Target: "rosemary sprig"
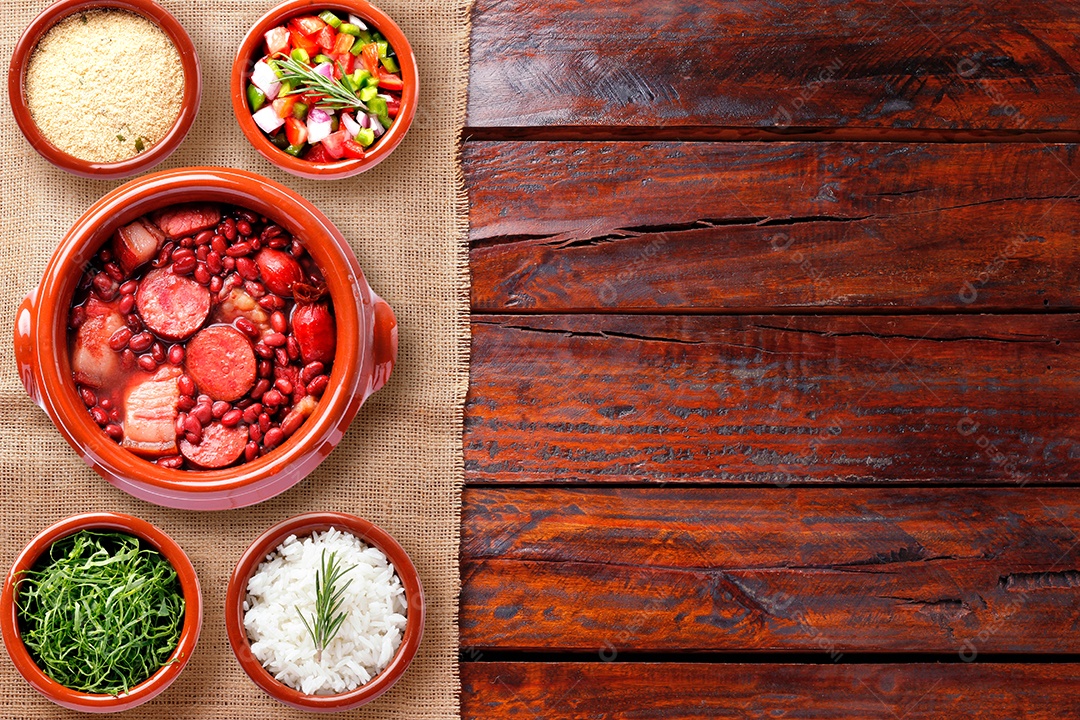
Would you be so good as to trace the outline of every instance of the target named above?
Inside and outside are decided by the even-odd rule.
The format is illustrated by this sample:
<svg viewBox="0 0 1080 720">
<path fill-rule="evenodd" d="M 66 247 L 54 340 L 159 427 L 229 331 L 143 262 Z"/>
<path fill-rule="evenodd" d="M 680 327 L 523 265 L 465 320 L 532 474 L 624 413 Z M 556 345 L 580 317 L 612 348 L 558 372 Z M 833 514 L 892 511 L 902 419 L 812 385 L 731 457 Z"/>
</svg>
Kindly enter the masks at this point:
<svg viewBox="0 0 1080 720">
<path fill-rule="evenodd" d="M 339 80 L 328 78 L 317 72 L 309 65 L 302 63 L 283 53 L 278 53 L 272 61 L 281 73 L 279 79 L 283 82 L 297 81 L 298 87 L 284 94 L 293 95 L 314 92 L 324 95 L 324 99 L 319 101 L 318 105 L 337 110 L 355 108 L 368 112 L 367 108 L 360 98 Z"/>
<path fill-rule="evenodd" d="M 348 611 L 340 610 L 344 600 L 344 593 L 351 583 L 352 579 L 339 586 L 339 582 L 346 573 L 352 570 L 355 566 L 342 569 L 335 552 L 331 552 L 328 559 L 324 548 L 321 558 L 322 568 L 316 572 L 316 610 L 308 620 L 297 606 L 297 612 L 312 638 L 316 648 L 316 661 L 320 663 L 322 653 L 336 635 L 342 624 L 348 615 Z"/>
</svg>

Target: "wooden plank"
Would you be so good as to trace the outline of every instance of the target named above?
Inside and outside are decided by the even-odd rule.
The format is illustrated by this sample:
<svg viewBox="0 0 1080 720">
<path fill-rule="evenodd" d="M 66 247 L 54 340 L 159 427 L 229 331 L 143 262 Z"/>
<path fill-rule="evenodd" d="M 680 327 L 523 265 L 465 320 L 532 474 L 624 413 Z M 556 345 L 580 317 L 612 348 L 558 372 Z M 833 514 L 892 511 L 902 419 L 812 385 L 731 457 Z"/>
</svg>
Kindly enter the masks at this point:
<svg viewBox="0 0 1080 720">
<path fill-rule="evenodd" d="M 899 483 L 923 482 L 1019 484 L 1075 482 L 1080 435 L 1080 316 L 1062 314 L 987 316 L 747 316 L 503 315 L 474 317 L 471 389 L 467 400 L 464 449 L 468 482 L 550 482 Z"/>
<path fill-rule="evenodd" d="M 819 308 L 974 310 L 1080 308 L 1080 254 L 1074 239 L 1080 216 L 1080 146 L 831 143 L 576 143 L 572 147 L 539 143 L 466 143 L 464 160 L 471 201 L 473 308 L 485 312 L 581 312 L 585 311 L 740 312 Z"/>
<path fill-rule="evenodd" d="M 693 4 L 624 0 L 599 3 L 588 0 L 556 0 L 539 4 L 525 0 L 479 0 L 474 11 L 467 125 L 509 127 L 590 126 L 625 127 L 833 127 L 940 130 L 977 129 L 1001 131 L 1080 129 L 1080 10 L 1068 0 L 945 0 L 933 3 L 799 0 L 795 2 L 705 0 Z"/>
<path fill-rule="evenodd" d="M 848 652 L 949 653 L 966 661 L 991 653 L 1075 653 L 1080 647 L 1073 628 L 1080 620 L 1080 489 L 809 488 L 723 489 L 653 488 L 472 488 L 466 492 L 463 510 L 461 644 L 474 650 L 590 651 L 607 660 L 624 651 L 820 652 L 836 660 Z"/>
<path fill-rule="evenodd" d="M 869 664 L 847 665 L 652 663 L 565 663 L 467 662 L 462 664 L 462 717 L 468 720 L 501 720 L 505 719 L 588 720 L 610 717 L 630 717 L 644 719 L 714 720 L 718 718 L 777 717 L 796 719 L 849 718 L 901 718 L 911 720 L 961 717 L 973 720 L 1001 720 L 1005 718 L 1045 719 L 1080 716 L 1080 666 L 1073 664 Z"/>
</svg>

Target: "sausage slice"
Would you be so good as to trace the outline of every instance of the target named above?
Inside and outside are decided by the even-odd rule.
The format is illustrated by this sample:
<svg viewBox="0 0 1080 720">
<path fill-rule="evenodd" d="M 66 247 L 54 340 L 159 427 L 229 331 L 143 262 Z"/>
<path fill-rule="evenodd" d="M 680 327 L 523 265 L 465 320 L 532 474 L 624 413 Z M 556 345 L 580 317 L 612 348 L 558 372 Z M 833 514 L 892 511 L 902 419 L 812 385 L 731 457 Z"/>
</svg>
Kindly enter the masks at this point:
<svg viewBox="0 0 1080 720">
<path fill-rule="evenodd" d="M 171 341 L 182 341 L 194 334 L 205 322 L 209 314 L 211 305 L 210 291 L 189 277 L 175 275 L 168 269 L 163 268 L 150 271 L 140 284 L 136 296 L 136 306 L 140 316 L 148 328 L 161 337 Z"/>
<path fill-rule="evenodd" d="M 202 468 L 213 469 L 225 467 L 235 462 L 244 451 L 248 438 L 248 432 L 245 426 L 228 428 L 218 422 L 213 422 L 203 428 L 202 439 L 198 444 L 192 444 L 185 438 L 179 442 L 180 451 L 188 460 Z"/>
<path fill-rule="evenodd" d="M 239 331 L 228 325 L 216 325 L 204 329 L 188 342 L 186 350 L 185 367 L 200 391 L 217 400 L 234 401 L 244 396 L 255 383 L 257 367 L 253 349 L 249 340 Z"/>
</svg>

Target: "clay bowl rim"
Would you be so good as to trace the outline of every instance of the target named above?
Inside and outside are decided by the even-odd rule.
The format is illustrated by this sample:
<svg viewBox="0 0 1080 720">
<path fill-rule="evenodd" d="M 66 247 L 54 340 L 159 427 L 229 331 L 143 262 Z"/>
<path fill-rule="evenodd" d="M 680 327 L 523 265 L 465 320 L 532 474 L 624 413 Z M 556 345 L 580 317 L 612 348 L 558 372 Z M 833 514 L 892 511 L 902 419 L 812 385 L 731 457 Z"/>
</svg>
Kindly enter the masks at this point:
<svg viewBox="0 0 1080 720">
<path fill-rule="evenodd" d="M 152 0 L 60 0 L 42 11 L 26 28 L 15 46 L 9 68 L 8 81 L 9 99 L 16 122 L 24 136 L 36 152 L 58 168 L 83 177 L 117 179 L 131 176 L 152 168 L 170 156 L 184 140 L 191 128 L 200 106 L 202 85 L 199 59 L 193 41 L 178 20 L 164 8 Z M 145 152 L 118 162 L 99 162 L 78 158 L 61 150 L 46 139 L 33 119 L 27 102 L 25 78 L 31 56 L 41 38 L 58 22 L 78 12 L 95 9 L 118 9 L 135 13 L 151 21 L 166 34 L 177 48 L 184 71 L 184 92 L 180 111 L 173 125 L 160 142 Z"/>
<path fill-rule="evenodd" d="M 130 709 L 148 701 L 162 692 L 178 678 L 193 654 L 200 634 L 204 609 L 199 580 L 189 557 L 179 544 L 161 529 L 146 521 L 126 514 L 111 512 L 94 512 L 67 517 L 45 528 L 22 549 L 7 575 L 0 598 L 0 627 L 9 656 L 23 678 L 37 691 L 51 701 L 61 706 L 86 712 L 115 712 Z M 177 572 L 185 602 L 185 616 L 179 640 L 170 660 L 146 680 L 132 688 L 128 693 L 117 696 L 87 693 L 71 689 L 52 679 L 37 666 L 21 638 L 15 601 L 15 584 L 19 573 L 32 567 L 55 542 L 86 529 L 118 530 L 134 535 L 155 548 L 166 558 Z"/>
<path fill-rule="evenodd" d="M 365 0 L 287 0 L 272 8 L 252 25 L 239 46 L 231 71 L 231 94 L 233 111 L 242 131 L 254 148 L 273 165 L 298 177 L 327 180 L 347 178 L 373 168 L 393 152 L 403 139 L 411 126 L 416 113 L 419 85 L 419 74 L 411 44 L 405 34 L 389 15 Z M 401 109 L 389 131 L 378 140 L 364 159 L 349 159 L 326 163 L 316 163 L 294 157 L 277 148 L 253 121 L 247 105 L 246 86 L 251 67 L 261 55 L 261 45 L 265 32 L 285 20 L 314 10 L 340 10 L 362 17 L 370 26 L 384 35 L 397 54 L 404 82 Z"/>
<path fill-rule="evenodd" d="M 408 553 L 390 534 L 373 523 L 353 515 L 339 512 L 310 512 L 289 518 L 272 526 L 250 544 L 239 559 L 229 579 L 225 607 L 225 622 L 230 645 L 240 665 L 255 684 L 276 700 L 292 707 L 317 712 L 337 712 L 352 709 L 373 701 L 391 688 L 402 676 L 415 657 L 422 640 L 426 613 L 426 605 L 420 576 Z M 346 693 L 324 696 L 304 694 L 277 681 L 253 656 L 243 623 L 243 603 L 246 597 L 247 583 L 261 562 L 292 534 L 301 537 L 326 530 L 331 527 L 350 532 L 366 543 L 381 550 L 391 562 L 404 587 L 408 610 L 406 627 L 401 643 L 389 665 L 366 684 Z"/>
<path fill-rule="evenodd" d="M 162 171 L 131 181 L 103 197 L 76 221 L 51 257 L 37 290 L 36 359 L 53 361 L 35 363 L 42 379 L 40 391 L 54 423 L 72 446 L 114 474 L 164 490 L 198 494 L 243 491 L 258 494 L 258 485 L 314 452 L 325 458 L 338 442 L 362 404 L 361 384 L 373 371 L 374 295 L 343 235 L 319 209 L 289 188 L 247 171 L 223 168 L 196 167 Z M 339 341 L 328 386 L 312 416 L 280 446 L 261 458 L 223 469 L 206 471 L 166 469 L 119 446 L 94 423 L 76 390 L 71 374 L 67 337 L 67 317 L 83 261 L 93 255 L 117 227 L 155 209 L 183 201 L 214 198 L 220 204 L 234 204 L 261 212 L 304 240 L 305 246 L 324 272 L 334 306 Z M 289 215 L 294 211 L 305 213 L 302 217 Z M 356 342 L 342 342 L 342 338 L 356 338 Z"/>
</svg>

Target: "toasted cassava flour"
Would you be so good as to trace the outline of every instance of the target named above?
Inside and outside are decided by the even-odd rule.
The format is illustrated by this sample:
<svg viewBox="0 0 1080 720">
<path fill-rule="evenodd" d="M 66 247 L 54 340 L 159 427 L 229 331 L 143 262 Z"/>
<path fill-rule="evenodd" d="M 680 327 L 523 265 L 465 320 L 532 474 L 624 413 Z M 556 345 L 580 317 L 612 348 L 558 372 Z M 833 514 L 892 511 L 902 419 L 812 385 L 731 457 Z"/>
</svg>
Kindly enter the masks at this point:
<svg viewBox="0 0 1080 720">
<path fill-rule="evenodd" d="M 149 149 L 162 140 L 179 116 L 184 88 L 184 75 L 178 50 L 167 35 L 150 20 L 123 10 L 97 10 L 74 14 L 58 23 L 42 37 L 30 58 L 26 78 L 27 101 L 32 117 L 46 139 L 64 152 L 81 159 L 101 163 L 123 161 Z"/>
</svg>

